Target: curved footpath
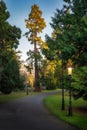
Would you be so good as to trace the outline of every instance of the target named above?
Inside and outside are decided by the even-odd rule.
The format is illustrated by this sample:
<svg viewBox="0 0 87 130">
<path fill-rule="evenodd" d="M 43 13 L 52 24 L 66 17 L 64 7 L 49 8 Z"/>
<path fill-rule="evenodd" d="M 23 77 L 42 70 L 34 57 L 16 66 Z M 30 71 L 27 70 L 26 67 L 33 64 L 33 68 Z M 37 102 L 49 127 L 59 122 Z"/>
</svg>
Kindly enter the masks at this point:
<svg viewBox="0 0 87 130">
<path fill-rule="evenodd" d="M 0 104 L 0 130 L 76 130 L 75 128 L 71 126 L 66 123 L 61 121 L 49 113 L 44 106 L 42 101 L 44 97 L 48 96 L 55 93 L 57 94 L 59 92 L 50 92 L 48 93 L 43 93 L 36 95 L 29 96 L 19 99 L 16 100 L 8 103 L 2 104 Z"/>
</svg>

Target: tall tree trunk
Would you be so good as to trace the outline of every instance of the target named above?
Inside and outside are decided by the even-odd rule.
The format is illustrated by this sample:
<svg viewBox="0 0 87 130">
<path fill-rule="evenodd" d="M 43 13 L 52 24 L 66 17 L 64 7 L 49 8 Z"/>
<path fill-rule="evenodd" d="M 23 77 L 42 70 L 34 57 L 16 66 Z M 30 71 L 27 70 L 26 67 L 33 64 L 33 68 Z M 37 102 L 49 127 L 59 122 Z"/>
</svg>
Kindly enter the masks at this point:
<svg viewBox="0 0 87 130">
<path fill-rule="evenodd" d="M 35 91 L 40 91 L 38 79 L 39 78 L 38 74 L 38 70 L 37 57 L 35 57 L 35 78 L 34 85 Z M 36 42 L 34 42 L 34 52 L 37 53 L 37 49 Z"/>
</svg>

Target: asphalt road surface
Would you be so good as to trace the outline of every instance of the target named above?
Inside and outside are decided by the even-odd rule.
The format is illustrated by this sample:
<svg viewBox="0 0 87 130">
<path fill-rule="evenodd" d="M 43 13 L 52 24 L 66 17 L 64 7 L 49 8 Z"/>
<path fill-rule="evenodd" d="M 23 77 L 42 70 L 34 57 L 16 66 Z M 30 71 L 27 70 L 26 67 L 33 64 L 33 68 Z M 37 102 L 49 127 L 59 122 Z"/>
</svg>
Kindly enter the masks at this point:
<svg viewBox="0 0 87 130">
<path fill-rule="evenodd" d="M 76 130 L 75 128 L 71 126 L 66 123 L 61 121 L 49 113 L 47 109 L 44 106 L 42 101 L 44 97 L 48 96 L 56 92 L 50 92 L 48 93 L 44 93 L 36 95 L 29 96 L 9 102 L 10 103 L 0 104 L 0 130 Z M 58 95 L 58 92 L 57 93 Z"/>
</svg>

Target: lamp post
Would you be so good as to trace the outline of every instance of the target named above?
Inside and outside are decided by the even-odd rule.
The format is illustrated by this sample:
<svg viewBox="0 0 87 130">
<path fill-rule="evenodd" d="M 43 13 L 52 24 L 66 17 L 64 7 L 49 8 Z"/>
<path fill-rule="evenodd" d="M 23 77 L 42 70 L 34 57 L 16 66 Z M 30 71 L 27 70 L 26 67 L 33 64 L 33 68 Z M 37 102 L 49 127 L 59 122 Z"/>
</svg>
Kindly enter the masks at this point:
<svg viewBox="0 0 87 130">
<path fill-rule="evenodd" d="M 71 82 L 72 78 L 71 80 L 72 72 L 72 67 L 70 65 L 68 68 L 69 81 L 69 105 L 68 116 L 72 116 L 72 95 Z"/>
<path fill-rule="evenodd" d="M 63 55 L 62 58 L 62 75 L 61 79 L 62 87 L 62 107 L 61 105 L 62 110 L 65 110 L 65 106 L 64 95 L 64 70 L 63 63 L 64 65 L 63 60 Z"/>
</svg>

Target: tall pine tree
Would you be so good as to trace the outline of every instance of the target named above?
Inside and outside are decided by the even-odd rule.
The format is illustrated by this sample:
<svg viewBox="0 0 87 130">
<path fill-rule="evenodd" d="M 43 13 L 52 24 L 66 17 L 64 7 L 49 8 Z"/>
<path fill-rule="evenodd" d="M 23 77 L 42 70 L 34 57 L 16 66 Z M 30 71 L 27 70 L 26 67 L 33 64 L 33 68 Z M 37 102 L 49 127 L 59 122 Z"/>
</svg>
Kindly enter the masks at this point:
<svg viewBox="0 0 87 130">
<path fill-rule="evenodd" d="M 42 30 L 46 27 L 46 23 L 45 22 L 43 17 L 42 19 L 42 12 L 36 4 L 35 4 L 31 7 L 31 11 L 27 20 L 25 20 L 26 24 L 26 28 L 30 29 L 28 30 L 30 31 L 25 34 L 28 38 L 29 41 L 31 41 L 31 44 L 34 44 L 34 48 L 35 60 L 34 58 L 35 62 L 35 81 L 34 85 L 35 91 L 39 91 L 38 76 L 38 66 L 37 62 L 38 58 L 37 59 L 38 52 L 37 45 L 44 42 L 42 40 L 41 38 L 38 34 L 42 32 Z"/>
</svg>

